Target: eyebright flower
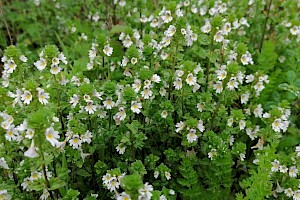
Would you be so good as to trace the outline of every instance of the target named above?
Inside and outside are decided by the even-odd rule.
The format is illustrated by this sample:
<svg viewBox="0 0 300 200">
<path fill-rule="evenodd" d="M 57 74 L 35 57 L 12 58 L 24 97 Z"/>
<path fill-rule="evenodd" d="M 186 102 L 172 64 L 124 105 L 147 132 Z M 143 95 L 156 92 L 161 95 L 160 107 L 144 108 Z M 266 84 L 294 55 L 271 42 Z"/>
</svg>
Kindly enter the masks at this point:
<svg viewBox="0 0 300 200">
<path fill-rule="evenodd" d="M 213 86 L 213 87 L 216 91 L 217 94 L 220 94 L 223 90 L 223 86 L 221 81 L 217 81 Z"/>
<path fill-rule="evenodd" d="M 176 126 L 176 130 L 174 131 L 179 132 L 185 128 L 185 123 L 181 121 L 179 122 L 174 126 Z"/>
<path fill-rule="evenodd" d="M 48 104 L 48 99 L 50 98 L 49 93 L 45 93 L 44 90 L 45 89 L 37 88 L 38 92 L 38 99 L 40 103 L 44 105 Z"/>
<path fill-rule="evenodd" d="M 131 109 L 133 113 L 136 113 L 138 114 L 142 111 L 140 109 L 142 108 L 142 104 L 135 101 L 132 101 L 131 105 Z"/>
<path fill-rule="evenodd" d="M 25 152 L 24 151 L 24 156 L 31 158 L 39 157 L 38 156 L 38 155 L 36 151 L 36 149 L 34 145 L 34 140 L 32 140 L 30 148 Z"/>
<path fill-rule="evenodd" d="M 113 102 L 111 97 L 107 97 L 105 101 L 103 103 L 106 108 L 110 110 L 111 109 L 115 106 L 115 103 Z"/>
<path fill-rule="evenodd" d="M 80 149 L 82 144 L 82 140 L 80 139 L 79 135 L 73 135 L 71 140 L 69 140 L 70 146 L 74 149 Z"/>
<path fill-rule="evenodd" d="M 47 128 L 45 132 L 46 138 L 51 144 L 52 146 L 56 146 L 58 144 L 58 140 L 56 140 L 60 138 L 59 133 L 59 132 L 54 130 L 53 127 L 48 127 L 50 128 Z"/>
<path fill-rule="evenodd" d="M 111 45 L 106 45 L 103 50 L 103 53 L 107 55 L 107 56 L 111 56 L 113 52 L 113 48 L 111 47 L 109 46 Z"/>
<path fill-rule="evenodd" d="M 32 100 L 32 96 L 30 92 L 31 91 L 25 90 L 24 91 L 24 92 L 21 97 L 22 101 L 24 101 L 25 104 L 30 104 L 31 100 Z"/>
<path fill-rule="evenodd" d="M 186 81 L 189 86 L 191 86 L 195 85 L 197 80 L 196 77 L 194 77 L 192 73 L 189 73 L 187 76 Z"/>
<path fill-rule="evenodd" d="M 123 192 L 117 197 L 117 200 L 131 200 L 131 198 L 127 193 Z"/>
<path fill-rule="evenodd" d="M 88 112 L 88 114 L 93 114 L 96 110 L 97 107 L 93 104 L 93 101 L 89 100 L 88 99 L 87 104 L 85 108 L 86 112 Z"/>
<path fill-rule="evenodd" d="M 40 72 L 41 71 L 45 69 L 47 65 L 47 63 L 45 59 L 41 58 L 40 60 L 35 62 L 34 64 L 37 68 Z"/>
<path fill-rule="evenodd" d="M 296 166 L 293 166 L 289 168 L 289 176 L 292 177 L 297 177 L 298 172 L 298 168 L 297 170 Z"/>
<path fill-rule="evenodd" d="M 187 139 L 189 143 L 191 143 L 195 141 L 197 141 L 198 137 L 196 134 L 196 130 L 194 129 L 190 129 L 188 134 L 187 135 Z"/>
<path fill-rule="evenodd" d="M 58 74 L 61 70 L 61 68 L 57 65 L 51 65 L 50 73 L 54 75 Z"/>
<path fill-rule="evenodd" d="M 206 21 L 205 25 L 201 27 L 201 31 L 204 33 L 209 33 L 211 31 L 212 27 L 209 21 Z"/>
<path fill-rule="evenodd" d="M 168 112 L 165 110 L 164 109 L 161 113 L 161 117 L 164 118 L 166 118 L 168 116 Z"/>
<path fill-rule="evenodd" d="M 9 169 L 9 166 L 8 166 L 6 161 L 4 157 L 1 157 L 0 160 L 0 167 L 2 167 L 4 169 Z"/>
<path fill-rule="evenodd" d="M 275 159 L 272 163 L 271 161 L 272 166 L 271 170 L 272 172 L 276 172 L 279 171 L 280 163 L 279 161 Z"/>
<path fill-rule="evenodd" d="M 177 77 L 173 83 L 173 87 L 174 86 L 176 90 L 180 90 L 182 87 L 182 82 L 181 78 Z"/>
<path fill-rule="evenodd" d="M 211 150 L 208 154 L 208 158 L 210 158 L 212 160 L 214 156 L 218 155 L 217 154 L 217 150 L 215 149 L 211 149 Z"/>
<path fill-rule="evenodd" d="M 126 146 L 125 145 L 121 143 L 122 144 L 118 144 L 116 148 L 117 152 L 120 154 L 124 154 L 126 149 Z"/>
</svg>

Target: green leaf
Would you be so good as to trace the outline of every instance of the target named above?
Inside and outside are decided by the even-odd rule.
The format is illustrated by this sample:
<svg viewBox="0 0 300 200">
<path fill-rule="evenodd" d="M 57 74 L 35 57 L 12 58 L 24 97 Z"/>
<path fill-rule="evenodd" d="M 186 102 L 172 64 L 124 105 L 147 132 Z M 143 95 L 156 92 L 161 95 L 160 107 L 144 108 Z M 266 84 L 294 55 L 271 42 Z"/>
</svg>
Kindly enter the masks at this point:
<svg viewBox="0 0 300 200">
<path fill-rule="evenodd" d="M 278 147 L 280 149 L 284 149 L 286 147 L 292 147 L 297 145 L 300 144 L 300 137 L 298 136 L 288 136 L 284 138 L 283 138 L 279 144 Z"/>
<path fill-rule="evenodd" d="M 65 186 L 66 184 L 66 182 L 57 178 L 54 178 L 49 181 L 50 185 L 49 191 L 50 190 L 55 190 Z"/>
</svg>

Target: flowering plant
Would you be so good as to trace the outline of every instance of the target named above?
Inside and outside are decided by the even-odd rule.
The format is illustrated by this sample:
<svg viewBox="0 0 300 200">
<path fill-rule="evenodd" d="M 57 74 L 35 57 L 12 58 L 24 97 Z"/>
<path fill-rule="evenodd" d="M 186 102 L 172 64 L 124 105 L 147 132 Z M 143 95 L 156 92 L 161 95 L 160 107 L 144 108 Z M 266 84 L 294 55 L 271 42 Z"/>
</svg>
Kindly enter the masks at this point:
<svg viewBox="0 0 300 200">
<path fill-rule="evenodd" d="M 251 1 L 210 1 L 206 0 L 192 1 L 135 1 L 115 0 L 111 2 L 35 0 L 21 3 L 34 13 L 36 26 L 41 26 L 44 20 L 49 20 L 44 29 L 52 32 L 24 29 L 24 33 L 18 33 L 23 27 L 11 33 L 9 25 L 21 23 L 15 17 L 17 13 L 8 11 L 20 8 L 13 2 L 4 5 L 7 38 L 15 41 L 15 45 L 3 43 L 0 90 L 0 199 L 111 199 L 123 200 L 160 199 L 262 199 L 267 198 L 300 199 L 298 172 L 300 161 L 299 113 L 300 83 L 299 59 L 300 23 L 296 18 L 300 3 L 292 0 L 274 2 L 270 0 L 258 2 Z M 22 16 L 22 20 L 29 25 L 31 17 Z M 28 43 L 26 33 L 32 38 Z M 278 21 L 283 16 L 285 21 Z M 75 19 L 67 14 L 75 15 Z"/>
</svg>

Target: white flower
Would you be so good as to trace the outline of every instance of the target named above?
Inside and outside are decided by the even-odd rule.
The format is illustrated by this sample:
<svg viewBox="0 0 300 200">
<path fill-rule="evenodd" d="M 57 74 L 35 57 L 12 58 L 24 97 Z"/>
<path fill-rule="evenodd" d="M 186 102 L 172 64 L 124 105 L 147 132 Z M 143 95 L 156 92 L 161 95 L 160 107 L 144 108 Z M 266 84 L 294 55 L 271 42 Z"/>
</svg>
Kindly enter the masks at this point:
<svg viewBox="0 0 300 200">
<path fill-rule="evenodd" d="M 170 172 L 166 172 L 164 173 L 167 180 L 170 180 L 171 179 L 171 175 Z"/>
<path fill-rule="evenodd" d="M 230 127 L 231 127 L 234 121 L 234 119 L 233 118 L 229 118 L 227 121 L 227 125 Z"/>
<path fill-rule="evenodd" d="M 285 173 L 289 170 L 288 169 L 285 165 L 280 165 L 279 170 L 280 172 Z"/>
<path fill-rule="evenodd" d="M 127 48 L 129 48 L 133 43 L 131 40 L 130 36 L 128 34 L 122 42 L 123 46 Z"/>
<path fill-rule="evenodd" d="M 136 59 L 138 58 L 133 57 L 131 58 L 131 62 L 134 66 L 136 64 L 138 60 Z"/>
<path fill-rule="evenodd" d="M 65 64 L 67 64 L 68 63 L 64 54 L 61 52 L 60 54 L 59 52 L 58 59 L 64 63 Z"/>
<path fill-rule="evenodd" d="M 250 95 L 250 94 L 251 93 L 247 92 L 241 95 L 241 104 L 246 104 L 248 102 Z"/>
<path fill-rule="evenodd" d="M 258 104 L 256 108 L 255 108 L 253 112 L 256 118 L 257 117 L 262 118 L 263 113 L 263 109 L 261 104 Z"/>
<path fill-rule="evenodd" d="M 54 75 L 58 74 L 61 70 L 61 68 L 57 65 L 51 65 L 50 73 Z"/>
<path fill-rule="evenodd" d="M 111 97 L 107 97 L 105 101 L 104 100 L 103 104 L 106 108 L 110 110 L 111 109 L 115 106 L 115 103 L 113 102 Z"/>
<path fill-rule="evenodd" d="M 14 60 L 11 59 L 9 60 L 8 61 L 4 63 L 4 68 L 8 74 L 14 73 L 13 72 L 16 68 L 17 66 L 14 61 Z"/>
<path fill-rule="evenodd" d="M 276 132 L 280 132 L 282 125 L 282 121 L 279 117 L 279 119 L 275 119 L 273 123 L 272 124 L 272 129 Z"/>
<path fill-rule="evenodd" d="M 159 171 L 155 171 L 154 174 L 154 178 L 157 179 L 159 175 Z"/>
<path fill-rule="evenodd" d="M 129 195 L 124 192 L 122 192 L 117 198 L 117 200 L 131 200 L 131 197 Z"/>
<path fill-rule="evenodd" d="M 222 42 L 224 40 L 224 36 L 222 35 L 222 31 L 218 31 L 214 36 L 214 40 L 217 42 Z"/>
<path fill-rule="evenodd" d="M 197 141 L 198 137 L 196 134 L 196 130 L 194 129 L 190 129 L 188 134 L 187 135 L 187 139 L 189 143 L 191 143 L 195 141 Z"/>
<path fill-rule="evenodd" d="M 251 54 L 247 51 L 246 52 L 246 53 L 241 56 L 241 61 L 243 65 L 253 64 L 253 62 Z"/>
<path fill-rule="evenodd" d="M 212 27 L 209 21 L 206 21 L 205 25 L 201 27 L 201 31 L 204 33 L 209 33 L 211 31 Z"/>
<path fill-rule="evenodd" d="M 194 77 L 192 73 L 189 73 L 187 76 L 186 81 L 189 86 L 191 86 L 195 85 L 197 80 L 196 77 Z"/>
<path fill-rule="evenodd" d="M 111 181 L 107 184 L 107 188 L 112 192 L 117 189 L 119 188 L 120 184 L 117 179 L 116 177 L 113 177 L 109 180 Z"/>
<path fill-rule="evenodd" d="M 176 33 L 176 27 L 174 25 L 170 25 L 167 30 L 166 30 L 164 34 L 166 35 L 164 36 L 171 37 Z"/>
<path fill-rule="evenodd" d="M 79 102 L 79 96 L 75 94 L 73 94 L 73 95 L 70 99 L 70 104 L 72 104 L 71 108 L 72 107 L 73 108 L 77 107 L 76 106 Z"/>
<path fill-rule="evenodd" d="M 218 155 L 217 154 L 217 150 L 215 149 L 211 149 L 211 150 L 208 154 L 208 158 L 210 158 L 212 160 L 214 156 Z"/>
<path fill-rule="evenodd" d="M 179 122 L 174 126 L 176 126 L 176 130 L 175 130 L 177 133 L 184 129 L 185 127 L 185 123 L 181 121 Z"/>
<path fill-rule="evenodd" d="M 164 118 L 166 118 L 168 116 L 168 112 L 165 110 L 164 109 L 161 113 L 161 117 Z"/>
<path fill-rule="evenodd" d="M 127 116 L 124 108 L 122 106 L 121 108 L 120 106 L 119 111 L 116 115 L 120 120 L 121 121 L 125 120 L 126 116 Z"/>
<path fill-rule="evenodd" d="M 151 77 L 151 81 L 156 82 L 154 83 L 159 83 L 161 80 L 160 76 L 159 76 L 156 74 L 155 74 Z"/>
<path fill-rule="evenodd" d="M 200 132 L 204 132 L 205 128 L 203 124 L 203 121 L 200 119 L 198 122 L 197 127 Z"/>
<path fill-rule="evenodd" d="M 144 99 L 148 99 L 152 96 L 153 92 L 149 89 L 151 88 L 145 87 L 143 91 L 142 90 L 141 94 Z"/>
<path fill-rule="evenodd" d="M 246 122 L 244 120 L 240 120 L 239 122 L 239 126 L 240 130 L 246 129 L 245 128 L 246 126 Z"/>
<path fill-rule="evenodd" d="M 294 193 L 291 188 L 287 188 L 289 189 L 285 189 L 284 192 L 287 197 L 292 197 Z"/>
<path fill-rule="evenodd" d="M 297 170 L 296 166 L 293 166 L 289 168 L 289 176 L 292 177 L 297 177 L 298 172 L 298 168 Z"/>
<path fill-rule="evenodd" d="M 231 77 L 228 83 L 227 84 L 227 88 L 230 90 L 235 90 L 233 89 L 238 88 L 239 83 L 236 81 L 236 77 Z"/>
<path fill-rule="evenodd" d="M 45 69 L 47 65 L 47 63 L 45 59 L 42 58 L 38 61 L 34 62 L 34 64 L 37 68 L 40 72 L 41 71 Z"/>
<path fill-rule="evenodd" d="M 245 157 L 245 154 L 244 153 L 240 153 L 239 156 L 240 156 L 240 160 L 243 161 L 244 161 Z"/>
<path fill-rule="evenodd" d="M 85 108 L 86 112 L 88 112 L 88 114 L 93 114 L 96 110 L 97 107 L 93 104 L 93 101 L 89 100 L 88 99 L 87 104 Z"/>
<path fill-rule="evenodd" d="M 205 104 L 203 103 L 197 103 L 197 109 L 199 112 L 203 112 L 204 108 L 205 108 Z"/>
<path fill-rule="evenodd" d="M 8 194 L 7 190 L 0 190 L 0 199 L 3 200 L 10 200 L 13 198 Z"/>
<path fill-rule="evenodd" d="M 30 148 L 25 152 L 24 151 L 24 156 L 31 158 L 34 158 L 39 156 L 36 151 L 36 149 L 34 145 L 34 140 L 32 140 Z"/>
<path fill-rule="evenodd" d="M 217 81 L 213 86 L 213 87 L 216 91 L 217 94 L 220 94 L 223 90 L 223 86 L 221 81 Z"/>
<path fill-rule="evenodd" d="M 300 190 L 298 190 L 294 192 L 293 196 L 293 200 L 300 200 Z"/>
<path fill-rule="evenodd" d="M 47 128 L 45 132 L 46 138 L 51 144 L 52 146 L 56 146 L 58 144 L 58 140 L 56 140 L 60 138 L 59 133 L 59 132 L 54 130 L 53 127 L 48 127 L 50 128 Z"/>
<path fill-rule="evenodd" d="M 30 92 L 31 91 L 25 90 L 24 91 L 24 92 L 21 96 L 21 100 L 24 101 L 25 104 L 30 104 L 31 100 L 32 100 L 32 96 Z"/>
<path fill-rule="evenodd" d="M 0 167 L 2 167 L 4 169 L 9 169 L 9 166 L 8 166 L 6 161 L 4 157 L 1 157 L 0 160 Z"/>
<path fill-rule="evenodd" d="M 106 45 L 105 47 L 104 45 L 103 53 L 107 55 L 107 56 L 111 56 L 113 52 L 113 48 L 111 47 L 109 46 L 111 45 Z"/>
<path fill-rule="evenodd" d="M 69 139 L 70 146 L 74 149 L 80 149 L 82 144 L 82 140 L 80 139 L 79 135 L 73 135 L 72 139 L 70 141 Z"/>
<path fill-rule="evenodd" d="M 48 99 L 50 98 L 49 93 L 45 93 L 44 90 L 45 89 L 37 88 L 38 92 L 38 99 L 40 103 L 44 105 L 48 104 Z"/>
<path fill-rule="evenodd" d="M 142 108 L 142 104 L 135 101 L 132 101 L 131 104 L 131 109 L 133 113 L 136 113 L 138 114 L 142 111 L 140 109 Z"/>
<path fill-rule="evenodd" d="M 176 90 L 180 90 L 182 87 L 182 82 L 181 78 L 177 77 L 173 83 L 173 87 L 174 86 Z"/>
<path fill-rule="evenodd" d="M 166 60 L 168 56 L 168 54 L 166 52 L 162 51 L 161 54 L 161 58 L 162 60 Z"/>
<path fill-rule="evenodd" d="M 144 199 L 148 199 L 150 200 L 152 196 L 153 186 L 151 185 L 147 182 L 144 184 L 144 188 L 140 188 L 138 191 L 140 195 L 139 196 L 138 198 L 139 200 Z"/>
<path fill-rule="evenodd" d="M 216 70 L 217 78 L 220 80 L 224 80 L 225 79 L 227 75 L 227 71 L 225 70 Z"/>
<path fill-rule="evenodd" d="M 43 191 L 43 193 L 40 197 L 41 200 L 47 200 L 50 195 L 50 194 L 46 188 L 44 188 Z"/>
<path fill-rule="evenodd" d="M 163 17 L 161 17 L 164 23 L 168 23 L 172 21 L 173 17 L 172 18 L 171 12 L 172 11 L 168 10 L 163 13 L 165 14 L 161 16 Z"/>
<path fill-rule="evenodd" d="M 119 154 L 124 154 L 126 149 L 126 146 L 123 144 L 121 143 L 117 145 L 116 149 Z"/>
</svg>

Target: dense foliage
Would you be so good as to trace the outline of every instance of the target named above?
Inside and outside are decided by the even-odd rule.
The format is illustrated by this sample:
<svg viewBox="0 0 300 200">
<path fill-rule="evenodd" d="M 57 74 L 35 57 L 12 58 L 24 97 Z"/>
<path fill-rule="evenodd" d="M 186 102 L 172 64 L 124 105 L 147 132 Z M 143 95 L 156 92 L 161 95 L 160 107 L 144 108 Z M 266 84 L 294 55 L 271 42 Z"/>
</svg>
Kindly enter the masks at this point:
<svg viewBox="0 0 300 200">
<path fill-rule="evenodd" d="M 217 200 L 226 199 L 250 200 L 271 199 L 289 199 L 300 200 L 299 168 L 300 164 L 300 76 L 300 0 L 294 0 L 133 0 L 0 0 L 0 61 L 0 199 L 86 199 L 148 200 L 203 199 Z"/>
</svg>

